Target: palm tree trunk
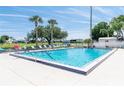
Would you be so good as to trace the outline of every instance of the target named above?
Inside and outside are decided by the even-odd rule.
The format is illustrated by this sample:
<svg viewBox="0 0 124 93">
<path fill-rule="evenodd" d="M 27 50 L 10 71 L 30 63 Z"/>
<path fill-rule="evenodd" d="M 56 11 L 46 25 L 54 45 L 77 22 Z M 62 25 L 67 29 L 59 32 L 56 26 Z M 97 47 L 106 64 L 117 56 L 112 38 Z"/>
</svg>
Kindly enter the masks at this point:
<svg viewBox="0 0 124 93">
<path fill-rule="evenodd" d="M 109 37 L 109 31 L 107 34 L 107 37 Z"/>
<path fill-rule="evenodd" d="M 38 46 L 38 32 L 36 28 L 38 27 L 38 23 L 36 21 L 35 25 L 36 37 L 36 46 Z"/>
<path fill-rule="evenodd" d="M 119 39 L 119 32 L 117 30 L 117 39 Z"/>
<path fill-rule="evenodd" d="M 38 31 L 36 29 L 36 46 L 38 46 Z"/>
<path fill-rule="evenodd" d="M 51 28 L 51 43 L 49 44 L 53 45 L 53 35 L 54 25 L 52 25 Z"/>
<path fill-rule="evenodd" d="M 51 45 L 51 39 L 46 38 L 46 39 L 48 43 L 48 45 Z"/>
</svg>

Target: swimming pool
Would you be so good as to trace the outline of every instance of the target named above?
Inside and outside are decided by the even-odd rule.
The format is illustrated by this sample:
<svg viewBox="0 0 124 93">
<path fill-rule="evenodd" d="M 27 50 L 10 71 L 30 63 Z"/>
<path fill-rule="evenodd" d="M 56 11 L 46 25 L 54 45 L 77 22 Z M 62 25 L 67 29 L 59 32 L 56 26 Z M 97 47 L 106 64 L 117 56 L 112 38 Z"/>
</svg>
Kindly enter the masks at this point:
<svg viewBox="0 0 124 93">
<path fill-rule="evenodd" d="M 56 67 L 63 68 L 69 70 L 67 69 L 75 70 L 75 69 L 79 71 L 79 72 L 81 71 L 86 72 L 83 70 L 88 70 L 85 68 L 87 68 L 87 66 L 90 71 L 92 67 L 93 69 L 93 66 L 90 67 L 90 70 L 89 67 L 88 66 L 93 64 L 90 63 L 93 63 L 94 64 L 94 66 L 98 65 L 100 63 L 96 61 L 94 62 L 94 60 L 95 60 L 101 57 L 101 60 L 105 59 L 107 57 L 112 53 L 111 49 L 105 49 L 89 48 L 67 48 L 65 49 L 61 49 L 46 51 L 39 51 L 25 52 L 18 54 L 16 54 L 16 56 L 24 58 L 31 60 L 36 60 L 34 61 L 42 62 L 46 64 L 47 63 L 48 65 L 52 65 Z M 94 63 L 95 63 L 96 62 L 96 63 L 95 65 Z M 103 56 L 105 57 L 102 57 Z"/>
<path fill-rule="evenodd" d="M 0 47 L 0 52 L 2 52 L 6 50 L 2 48 L 1 49 Z"/>
</svg>

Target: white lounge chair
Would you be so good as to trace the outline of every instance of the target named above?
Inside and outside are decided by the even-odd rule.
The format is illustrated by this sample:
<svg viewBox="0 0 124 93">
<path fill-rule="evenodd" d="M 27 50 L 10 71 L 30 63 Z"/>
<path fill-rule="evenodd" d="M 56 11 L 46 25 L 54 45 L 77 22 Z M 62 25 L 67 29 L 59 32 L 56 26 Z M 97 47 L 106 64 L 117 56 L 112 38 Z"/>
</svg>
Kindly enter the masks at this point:
<svg viewBox="0 0 124 93">
<path fill-rule="evenodd" d="M 26 50 L 28 48 L 25 46 L 22 48 Z"/>
<path fill-rule="evenodd" d="M 48 45 L 48 48 L 52 48 L 52 45 Z"/>
<path fill-rule="evenodd" d="M 43 48 L 41 45 L 37 46 L 41 49 Z"/>
<path fill-rule="evenodd" d="M 32 49 L 37 49 L 33 46 L 31 46 Z"/>
<path fill-rule="evenodd" d="M 44 48 L 49 48 L 45 45 L 43 45 Z"/>
</svg>

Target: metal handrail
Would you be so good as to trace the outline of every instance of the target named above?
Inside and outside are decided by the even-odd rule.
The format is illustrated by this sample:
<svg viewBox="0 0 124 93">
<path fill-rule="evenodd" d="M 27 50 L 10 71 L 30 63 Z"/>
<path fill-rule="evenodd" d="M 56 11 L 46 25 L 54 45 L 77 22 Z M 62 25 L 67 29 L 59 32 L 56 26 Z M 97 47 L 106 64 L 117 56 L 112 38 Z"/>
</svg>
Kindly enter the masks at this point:
<svg viewBox="0 0 124 93">
<path fill-rule="evenodd" d="M 47 51 L 43 51 L 52 59 L 55 60 Z"/>
</svg>

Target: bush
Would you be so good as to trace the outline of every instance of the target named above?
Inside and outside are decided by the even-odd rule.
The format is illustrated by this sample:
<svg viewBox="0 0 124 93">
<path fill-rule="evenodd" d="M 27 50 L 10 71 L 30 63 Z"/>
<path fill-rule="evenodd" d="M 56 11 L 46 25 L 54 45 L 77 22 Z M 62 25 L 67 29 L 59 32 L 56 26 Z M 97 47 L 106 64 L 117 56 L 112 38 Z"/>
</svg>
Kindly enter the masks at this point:
<svg viewBox="0 0 124 93">
<path fill-rule="evenodd" d="M 93 43 L 92 39 L 85 39 L 83 43 L 87 44 L 88 46 L 88 47 Z"/>
</svg>

